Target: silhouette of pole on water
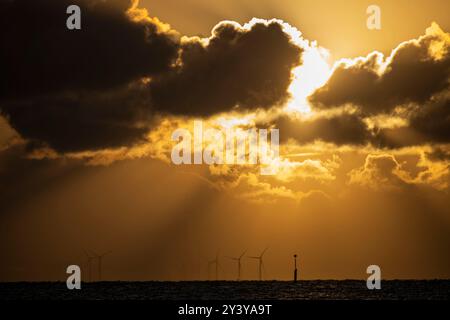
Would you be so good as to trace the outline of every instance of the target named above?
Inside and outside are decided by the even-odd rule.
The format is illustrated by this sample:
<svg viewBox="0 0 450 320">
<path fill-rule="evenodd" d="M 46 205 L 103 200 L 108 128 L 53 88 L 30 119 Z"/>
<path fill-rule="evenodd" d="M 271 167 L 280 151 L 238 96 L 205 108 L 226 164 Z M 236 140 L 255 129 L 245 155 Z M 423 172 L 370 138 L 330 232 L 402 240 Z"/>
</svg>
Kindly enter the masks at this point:
<svg viewBox="0 0 450 320">
<path fill-rule="evenodd" d="M 294 282 L 297 282 L 297 254 L 294 254 Z"/>
</svg>

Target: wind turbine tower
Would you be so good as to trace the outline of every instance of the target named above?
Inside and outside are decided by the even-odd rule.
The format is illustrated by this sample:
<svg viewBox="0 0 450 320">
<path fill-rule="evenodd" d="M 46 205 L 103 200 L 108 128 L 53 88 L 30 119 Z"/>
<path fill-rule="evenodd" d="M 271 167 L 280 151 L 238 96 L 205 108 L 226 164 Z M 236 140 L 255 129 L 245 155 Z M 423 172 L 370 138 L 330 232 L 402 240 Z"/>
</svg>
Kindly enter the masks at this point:
<svg viewBox="0 0 450 320">
<path fill-rule="evenodd" d="M 215 265 L 215 278 L 216 282 L 218 280 L 219 266 L 219 253 L 218 251 L 214 260 L 210 260 L 208 263 L 208 279 L 209 277 L 210 271 L 210 267 L 211 265 Z"/>
<path fill-rule="evenodd" d="M 88 271 L 88 281 L 91 282 L 92 280 L 92 263 L 95 258 L 96 257 L 90 254 L 85 250 L 83 250 L 85 255 L 86 255 L 87 259 Z"/>
<path fill-rule="evenodd" d="M 259 280 L 261 281 L 263 277 L 262 276 L 262 271 L 264 266 L 263 261 L 263 257 L 265 253 L 268 249 L 269 248 L 265 248 L 259 256 L 249 256 L 249 258 L 256 259 L 259 261 Z"/>
<path fill-rule="evenodd" d="M 247 251 L 245 251 L 238 257 L 227 257 L 232 260 L 237 261 L 238 268 L 238 272 L 237 281 L 240 281 L 241 277 L 241 260 L 243 256 L 244 256 Z"/>
</svg>

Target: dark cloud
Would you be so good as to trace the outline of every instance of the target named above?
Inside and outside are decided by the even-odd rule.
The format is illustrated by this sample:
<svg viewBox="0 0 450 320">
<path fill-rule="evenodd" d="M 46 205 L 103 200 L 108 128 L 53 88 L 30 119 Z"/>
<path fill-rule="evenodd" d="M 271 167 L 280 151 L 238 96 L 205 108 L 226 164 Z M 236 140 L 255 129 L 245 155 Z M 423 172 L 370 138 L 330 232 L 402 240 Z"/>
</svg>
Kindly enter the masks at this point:
<svg viewBox="0 0 450 320">
<path fill-rule="evenodd" d="M 302 49 L 293 43 L 279 22 L 255 23 L 249 30 L 232 23 L 221 23 L 215 28 L 208 44 L 204 46 L 199 38 L 193 38 L 181 44 L 179 40 L 156 19 L 132 19 L 129 13 L 130 8 L 134 8 L 135 17 L 144 13 L 136 11 L 137 1 L 126 0 L 88 1 L 17 0 L 0 3 L 0 35 L 1 39 L 0 62 L 0 111 L 14 129 L 32 145 L 47 145 L 59 152 L 80 151 L 125 146 L 138 142 L 150 128 L 154 113 L 190 115 L 208 115 L 229 110 L 237 105 L 244 109 L 267 108 L 284 101 L 288 98 L 287 89 L 291 80 L 291 69 L 300 63 Z M 71 4 L 80 5 L 82 12 L 82 31 L 69 31 L 66 27 L 66 7 Z"/>
<path fill-rule="evenodd" d="M 380 63 L 381 58 L 380 54 L 374 53 L 365 58 L 359 59 L 353 64 L 342 63 L 336 68 L 326 84 L 320 88 L 310 97 L 310 101 L 318 108 L 328 108 L 349 104 L 358 105 L 366 114 L 377 114 L 391 111 L 396 106 L 409 103 L 421 104 L 426 102 L 435 94 L 448 89 L 450 74 L 450 46 L 449 35 L 444 32 L 434 23 L 427 31 L 426 35 L 418 39 L 403 43 L 393 51 L 391 59 L 383 70 Z"/>
<path fill-rule="evenodd" d="M 418 112 L 414 114 L 410 122 L 410 127 L 417 131 L 427 139 L 427 140 L 438 143 L 450 143 L 450 99 L 443 99 L 445 100 L 434 101 L 431 103 L 420 108 Z"/>
<path fill-rule="evenodd" d="M 303 120 L 287 116 L 280 117 L 273 122 L 273 125 L 280 130 L 280 140 L 283 142 L 289 139 L 293 139 L 299 143 L 308 143 L 316 141 L 322 141 L 336 144 L 337 145 L 363 145 L 368 143 L 371 138 L 371 133 L 367 125 L 358 114 L 343 113 L 329 116 L 323 116 L 316 118 Z"/>
<path fill-rule="evenodd" d="M 375 128 L 372 143 L 375 147 L 391 149 L 400 148 L 408 146 L 421 145 L 428 143 L 429 141 L 424 137 L 408 126 L 402 126 L 404 127 L 384 128 Z"/>
<path fill-rule="evenodd" d="M 273 126 L 280 129 L 280 139 L 282 143 L 291 138 L 301 144 L 317 141 L 322 141 L 339 145 L 363 145 L 370 144 L 375 147 L 383 149 L 392 149 L 412 146 L 450 144 L 450 99 L 438 99 L 420 106 L 411 107 L 406 118 L 407 125 L 396 127 L 369 127 L 364 114 L 358 113 L 348 113 L 344 112 L 318 116 L 310 119 L 302 119 L 286 115 L 281 116 L 270 122 L 260 124 L 264 127 Z"/>
<path fill-rule="evenodd" d="M 0 60 L 0 111 L 15 131 L 32 145 L 47 145 L 59 152 L 70 152 L 129 146 L 142 140 L 151 128 L 153 116 L 157 113 L 194 116 L 207 116 L 237 108 L 244 110 L 273 107 L 287 101 L 292 68 L 301 63 L 302 48 L 293 43 L 280 21 L 255 21 L 244 27 L 232 22 L 222 22 L 215 27 L 209 39 L 187 38 L 180 41 L 162 30 L 160 21 L 149 19 L 133 20 L 127 13 L 133 2 L 124 0 L 88 1 L 17 0 L 0 3 L 0 31 L 1 41 Z M 380 56 L 375 53 L 352 64 L 338 66 L 327 83 L 311 96 L 311 101 L 317 108 L 329 108 L 350 103 L 362 109 L 355 113 L 344 112 L 318 116 L 307 120 L 300 120 L 287 116 L 281 117 L 268 124 L 279 128 L 281 141 L 291 138 L 302 144 L 318 140 L 339 145 L 364 145 L 369 143 L 382 148 L 394 148 L 412 145 L 450 142 L 449 127 L 449 101 L 436 99 L 436 94 L 447 89 L 450 70 L 450 53 L 449 36 L 435 25 L 424 36 L 415 41 L 405 42 L 395 49 L 385 69 L 380 69 Z M 368 128 L 365 117 L 392 110 L 397 105 L 411 103 L 408 127 L 375 129 Z M 77 3 L 82 9 L 82 31 L 70 31 L 66 29 L 66 6 Z"/>
<path fill-rule="evenodd" d="M 450 161 L 450 149 L 446 149 L 441 147 L 435 147 L 431 152 L 427 152 L 426 154 L 428 159 L 432 160 L 433 161 Z"/>
<path fill-rule="evenodd" d="M 9 119 L 10 124 L 26 139 L 33 143 L 44 142 L 54 149 L 60 152 L 66 152 L 86 150 L 92 150 L 130 145 L 139 141 L 149 130 L 152 123 L 152 116 L 148 107 L 150 98 L 146 86 L 140 83 L 134 83 L 117 89 L 99 92 L 88 92 L 64 93 L 56 95 L 44 96 L 10 102 L 2 108 Z"/>
<path fill-rule="evenodd" d="M 163 112 L 187 115 L 209 115 L 228 110 L 236 106 L 246 109 L 268 108 L 285 101 L 289 96 L 287 90 L 291 80 L 291 69 L 300 64 L 302 49 L 291 42 L 290 37 L 283 30 L 282 26 L 279 22 L 273 21 L 269 23 L 256 22 L 250 29 L 245 29 L 234 23 L 224 22 L 215 27 L 209 43 L 205 45 L 198 39 L 192 39 L 183 45 L 183 51 L 181 57 L 181 65 L 177 68 L 157 79 L 150 85 L 155 108 Z"/>
<path fill-rule="evenodd" d="M 139 141 L 148 130 L 151 123 L 150 114 L 150 101 L 148 89 L 140 79 L 167 71 L 178 55 L 178 41 L 170 35 L 161 32 L 159 23 L 149 19 L 134 21 L 126 14 L 133 4 L 130 0 L 89 1 L 85 0 L 32 0 L 0 2 L 0 36 L 1 40 L 0 61 L 0 110 L 14 129 L 32 145 L 46 144 L 60 152 L 90 150 L 129 145 Z M 66 7 L 71 4 L 80 5 L 82 18 L 82 30 L 70 32 L 66 27 Z"/>
<path fill-rule="evenodd" d="M 131 7 L 131 0 L 110 0 L 106 1 L 96 0 L 14 0 L 16 1 L 0 1 L 0 98 L 15 98 L 65 90 L 86 89 L 103 89 L 121 85 L 141 77 L 151 76 L 168 70 L 171 64 L 177 57 L 178 43 L 166 34 L 158 32 L 158 25 L 150 21 L 132 22 L 125 12 Z M 66 8 L 73 4 L 80 5 L 82 18 L 82 30 L 71 31 L 66 28 Z"/>
<path fill-rule="evenodd" d="M 325 85 L 314 92 L 310 99 L 315 108 L 324 109 L 343 106 L 349 104 L 360 107 L 362 118 L 384 113 L 390 114 L 397 105 L 406 108 L 405 119 L 408 124 L 405 126 L 389 128 L 374 128 L 370 137 L 370 141 L 374 146 L 382 148 L 396 148 L 415 145 L 446 143 L 450 142 L 450 109 L 448 100 L 445 96 L 449 89 L 450 69 L 450 35 L 441 30 L 437 25 L 433 24 L 427 31 L 425 36 L 403 43 L 396 48 L 388 59 L 384 61 L 382 55 L 375 52 L 364 58 L 355 59 L 352 63 L 344 62 L 338 65 Z"/>
<path fill-rule="evenodd" d="M 385 128 L 377 130 L 374 136 L 373 144 L 379 147 L 396 148 L 408 146 L 430 144 L 441 144 L 450 143 L 450 100 L 446 99 L 440 99 L 411 109 L 408 120 L 409 124 L 407 126 L 392 128 Z"/>
</svg>

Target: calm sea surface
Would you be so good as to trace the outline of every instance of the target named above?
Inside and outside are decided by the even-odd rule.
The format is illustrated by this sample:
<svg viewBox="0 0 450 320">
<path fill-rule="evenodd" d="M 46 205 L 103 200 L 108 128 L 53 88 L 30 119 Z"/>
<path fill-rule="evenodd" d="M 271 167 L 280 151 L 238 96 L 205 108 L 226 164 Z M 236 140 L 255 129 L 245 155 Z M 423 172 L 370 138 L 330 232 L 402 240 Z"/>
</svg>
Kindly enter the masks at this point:
<svg viewBox="0 0 450 320">
<path fill-rule="evenodd" d="M 226 281 L 163 282 L 106 282 L 82 283 L 82 290 L 67 290 L 65 282 L 48 282 L 30 283 L 26 282 L 6 283 L 0 283 L 0 300 L 21 299 L 51 300 L 56 299 L 123 299 L 184 300 L 210 299 L 219 300 L 248 299 L 277 299 L 289 300 L 300 299 L 370 299 L 387 299 L 391 300 L 420 299 L 446 300 L 450 299 L 450 280 L 414 281 L 382 281 L 382 289 L 372 291 L 367 289 L 365 281 L 352 280 L 338 281 L 323 280 L 325 281 L 300 281 L 296 283 L 281 281 L 244 281 L 240 282 Z"/>
</svg>

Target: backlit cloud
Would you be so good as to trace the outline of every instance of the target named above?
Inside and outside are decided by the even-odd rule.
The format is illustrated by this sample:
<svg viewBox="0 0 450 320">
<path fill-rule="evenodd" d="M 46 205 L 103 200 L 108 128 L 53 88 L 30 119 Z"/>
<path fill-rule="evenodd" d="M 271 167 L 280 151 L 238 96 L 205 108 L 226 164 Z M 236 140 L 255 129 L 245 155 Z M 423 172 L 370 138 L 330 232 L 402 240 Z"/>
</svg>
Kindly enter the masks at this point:
<svg viewBox="0 0 450 320">
<path fill-rule="evenodd" d="M 384 57 L 381 53 L 375 52 L 363 58 L 352 59 L 345 59 L 337 64 L 331 76 L 325 85 L 317 90 L 309 99 L 317 108 L 328 108 L 350 104 L 358 106 L 367 114 L 376 114 L 388 112 L 397 106 L 409 103 L 425 103 L 434 95 L 448 89 L 450 72 L 450 35 L 442 30 L 437 24 L 433 23 L 427 30 L 425 35 L 415 40 L 404 42 L 394 49 L 389 57 Z"/>
</svg>

